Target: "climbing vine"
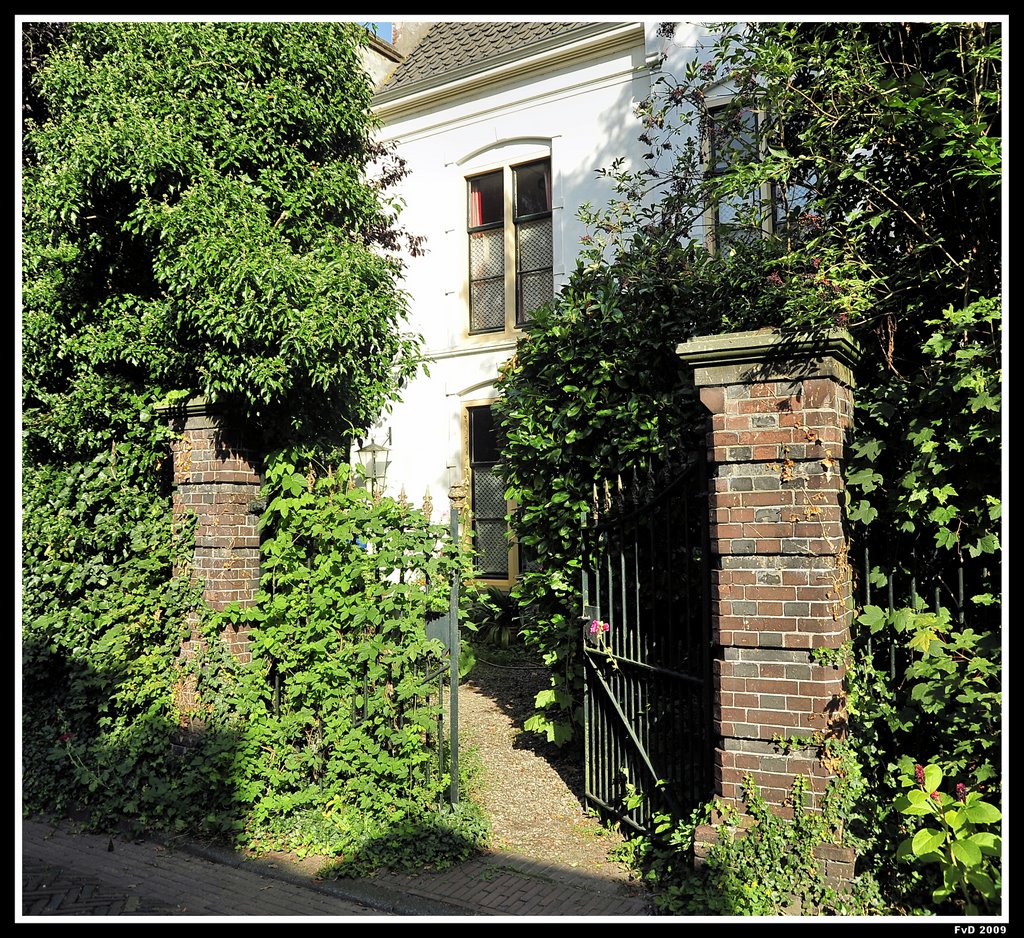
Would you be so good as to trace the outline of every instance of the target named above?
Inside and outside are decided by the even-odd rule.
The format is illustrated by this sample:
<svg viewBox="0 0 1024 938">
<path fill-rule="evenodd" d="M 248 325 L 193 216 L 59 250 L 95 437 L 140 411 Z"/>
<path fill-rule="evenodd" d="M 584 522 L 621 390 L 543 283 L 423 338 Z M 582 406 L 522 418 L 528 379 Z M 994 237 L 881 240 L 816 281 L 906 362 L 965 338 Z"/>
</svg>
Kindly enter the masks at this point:
<svg viewBox="0 0 1024 938">
<path fill-rule="evenodd" d="M 352 813 L 393 821 L 415 817 L 440 801 L 451 785 L 438 721 L 442 716 L 439 681 L 447 686 L 446 658 L 438 640 L 427 638 L 426 623 L 449 611 L 452 581 L 469 575 L 469 558 L 444 526 L 433 524 L 417 509 L 390 498 L 372 498 L 365 488 L 353 486 L 347 464 L 327 465 L 283 452 L 270 461 L 266 473 L 261 589 L 251 607 L 236 608 L 210 622 L 215 633 L 227 625 L 249 629 L 251 664 L 233 669 L 233 692 L 216 703 L 227 724 L 243 728 L 247 759 L 243 762 L 249 830 L 258 839 L 286 828 L 295 832 L 307 816 L 324 836 L 323 816 L 346 818 Z M 210 678 L 224 680 L 218 668 Z"/>
</svg>

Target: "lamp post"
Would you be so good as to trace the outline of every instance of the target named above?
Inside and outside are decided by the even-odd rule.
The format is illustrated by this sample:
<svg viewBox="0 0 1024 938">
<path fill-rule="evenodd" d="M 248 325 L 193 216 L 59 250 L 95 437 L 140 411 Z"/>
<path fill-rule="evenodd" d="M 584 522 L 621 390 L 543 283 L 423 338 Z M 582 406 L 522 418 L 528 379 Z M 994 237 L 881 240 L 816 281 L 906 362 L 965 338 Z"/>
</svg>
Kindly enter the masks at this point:
<svg viewBox="0 0 1024 938">
<path fill-rule="evenodd" d="M 389 461 L 389 446 L 375 442 L 371 438 L 364 442 L 358 450 L 362 466 L 364 470 L 371 496 L 375 498 L 383 493 Z M 390 430 L 386 441 L 390 444 Z"/>
</svg>

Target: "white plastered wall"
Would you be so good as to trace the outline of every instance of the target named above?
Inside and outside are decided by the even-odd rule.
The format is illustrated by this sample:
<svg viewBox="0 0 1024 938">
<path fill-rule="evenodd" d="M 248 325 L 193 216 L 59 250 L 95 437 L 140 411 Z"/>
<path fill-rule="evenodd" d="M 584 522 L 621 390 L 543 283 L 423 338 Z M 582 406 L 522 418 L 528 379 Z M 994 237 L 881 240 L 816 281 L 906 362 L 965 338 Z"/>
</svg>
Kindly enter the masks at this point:
<svg viewBox="0 0 1024 938">
<path fill-rule="evenodd" d="M 408 262 L 404 286 L 410 297 L 410 331 L 421 334 L 430 374 L 422 372 L 408 385 L 399 404 L 382 420 L 392 433 L 387 492 L 394 495 L 403 490 L 417 505 L 429 493 L 437 520 L 447 516 L 449 487 L 462 479 L 462 413 L 465 403 L 493 400 L 500 367 L 513 353 L 517 333 L 469 336 L 467 303 L 466 176 L 481 170 L 549 154 L 552 161 L 552 188 L 555 291 L 564 285 L 573 268 L 584 227 L 575 216 L 584 202 L 602 208 L 613 195 L 610 185 L 597 174 L 621 156 L 635 169 L 644 165 L 634 105 L 650 91 L 652 76 L 649 65 L 665 53 L 665 70 L 679 68 L 697 51 L 699 31 L 687 25 L 669 41 L 657 36 L 655 24 L 649 23 L 644 31 L 635 30 L 617 47 L 553 62 L 551 69 L 519 80 L 506 77 L 481 94 L 426 105 L 387 120 L 383 137 L 396 142 L 411 171 L 401 187 L 403 225 L 412 233 L 425 236 L 427 253 Z"/>
</svg>

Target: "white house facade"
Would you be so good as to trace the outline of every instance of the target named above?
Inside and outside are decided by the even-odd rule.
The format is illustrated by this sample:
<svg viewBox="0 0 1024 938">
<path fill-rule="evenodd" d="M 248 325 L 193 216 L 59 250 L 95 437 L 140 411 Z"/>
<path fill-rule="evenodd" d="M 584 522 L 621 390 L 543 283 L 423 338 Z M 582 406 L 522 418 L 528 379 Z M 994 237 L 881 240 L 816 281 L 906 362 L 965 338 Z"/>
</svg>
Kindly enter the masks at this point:
<svg viewBox="0 0 1024 938">
<path fill-rule="evenodd" d="M 699 50 L 703 34 L 697 26 L 681 25 L 670 38 L 660 33 L 656 22 L 439 22 L 395 25 L 395 48 L 406 53 L 380 84 L 375 100 L 384 140 L 395 142 L 410 171 L 400 188 L 404 227 L 425 239 L 426 254 L 409 260 L 404 285 L 410 297 L 410 330 L 421 334 L 428 366 L 406 387 L 402 400 L 373 432 L 381 462 L 387 460 L 386 492 L 432 501 L 436 521 L 445 515 L 451 486 L 464 482 L 471 504 L 479 567 L 486 582 L 508 586 L 518 574 L 517 552 L 507 539 L 503 487 L 492 471 L 498 454 L 489 408 L 499 394 L 498 373 L 529 326 L 531 310 L 551 299 L 572 272 L 584 229 L 576 214 L 582 204 L 605 205 L 613 192 L 597 172 L 621 157 L 636 169 L 643 165 L 635 105 L 647 96 L 660 70 L 681 69 Z M 403 36 L 413 46 L 403 51 Z"/>
</svg>

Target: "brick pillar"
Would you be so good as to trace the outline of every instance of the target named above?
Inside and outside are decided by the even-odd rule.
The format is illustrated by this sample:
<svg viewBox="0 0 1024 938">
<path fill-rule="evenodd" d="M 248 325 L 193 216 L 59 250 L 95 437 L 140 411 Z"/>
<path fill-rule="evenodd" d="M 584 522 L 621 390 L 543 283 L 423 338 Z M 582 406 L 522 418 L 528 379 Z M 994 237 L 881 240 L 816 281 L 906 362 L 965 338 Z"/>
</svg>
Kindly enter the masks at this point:
<svg viewBox="0 0 1024 938">
<path fill-rule="evenodd" d="M 261 459 L 258 449 L 247 441 L 243 432 L 226 424 L 216 409 L 202 399 L 193 399 L 187 403 L 161 409 L 175 434 L 172 444 L 173 470 L 173 510 L 176 518 L 194 512 L 198 520 L 191 575 L 204 583 L 204 599 L 210 608 L 220 611 L 235 601 L 244 606 L 252 603 L 259 585 L 259 545 L 258 522 L 260 513 Z M 230 627 L 223 637 L 236 657 L 246 663 L 249 659 L 247 631 Z M 194 639 L 185 648 L 186 653 L 194 643 Z"/>
<path fill-rule="evenodd" d="M 785 805 L 796 773 L 810 779 L 811 807 L 816 807 L 830 775 L 815 746 L 783 750 L 776 739 L 842 732 L 845 718 L 842 667 L 815 662 L 815 649 L 836 649 L 848 639 L 853 605 L 842 507 L 844 442 L 852 423 L 852 366 L 857 350 L 845 332 L 810 341 L 784 339 L 771 330 L 698 338 L 678 346 L 679 356 L 693 367 L 700 398 L 711 414 L 708 435 L 713 641 L 716 646 L 714 724 L 718 738 L 715 759 L 715 794 L 725 801 L 741 804 L 743 777 L 752 775 L 765 800 L 787 815 Z"/>
</svg>

